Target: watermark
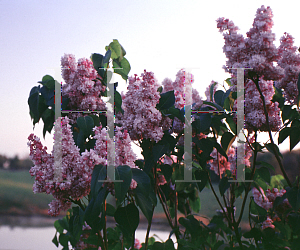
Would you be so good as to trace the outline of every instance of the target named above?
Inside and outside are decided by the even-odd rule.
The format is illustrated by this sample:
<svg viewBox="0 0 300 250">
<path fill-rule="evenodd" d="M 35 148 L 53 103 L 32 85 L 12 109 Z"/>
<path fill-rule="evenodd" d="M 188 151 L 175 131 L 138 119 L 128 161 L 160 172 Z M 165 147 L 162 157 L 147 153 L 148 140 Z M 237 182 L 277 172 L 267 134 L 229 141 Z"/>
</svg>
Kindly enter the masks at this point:
<svg viewBox="0 0 300 250">
<path fill-rule="evenodd" d="M 102 182 L 123 182 L 123 180 L 115 180 L 115 147 L 114 124 L 115 119 L 114 112 L 114 84 L 115 86 L 113 70 L 116 69 L 123 69 L 121 68 L 109 68 L 105 68 L 107 76 L 107 98 L 103 98 L 107 105 L 107 111 L 94 111 L 86 110 L 88 111 L 78 110 L 74 111 L 68 110 L 62 110 L 61 106 L 62 102 L 62 84 L 55 80 L 55 96 L 54 100 L 55 112 L 55 121 L 61 123 L 61 114 L 76 113 L 81 113 L 85 114 L 96 113 L 106 113 L 107 119 L 107 130 L 108 128 L 107 145 L 109 149 L 107 152 L 107 180 L 101 181 Z M 62 132 L 61 125 L 56 124 L 56 129 L 54 135 L 54 148 L 55 146 L 54 155 L 54 180 L 59 182 L 63 182 L 62 175 Z M 59 78 L 58 72 L 60 72 L 61 68 L 54 68 L 55 72 L 55 79 Z"/>
<path fill-rule="evenodd" d="M 244 71 L 251 68 L 232 68 L 237 70 L 237 111 L 227 111 L 227 113 L 237 113 L 237 136 L 238 134 L 237 147 L 236 180 L 229 180 L 229 182 L 252 182 L 252 180 L 245 180 L 245 166 L 244 162 L 245 152 L 245 144 L 246 140 L 243 133 L 244 125 Z M 185 98 L 185 107 L 184 146 L 184 180 L 175 180 L 175 182 L 197 182 L 201 180 L 192 180 L 192 130 L 191 113 L 225 113 L 225 111 L 196 111 L 192 110 L 192 75 L 190 76 L 191 83 L 185 81 L 185 89 L 184 88 Z M 186 76 L 186 71 L 190 72 L 191 68 L 187 68 L 184 72 Z M 187 77 L 185 77 L 186 81 Z"/>
<path fill-rule="evenodd" d="M 78 110 L 74 111 L 61 109 L 62 98 L 61 94 L 63 85 L 55 80 L 55 121 L 60 121 L 61 114 L 66 113 L 82 113 L 86 114 L 93 113 L 106 113 L 108 134 L 107 141 L 107 180 L 100 182 L 123 182 L 123 180 L 115 180 L 115 147 L 114 124 L 115 119 L 114 112 L 114 77 L 113 68 L 104 68 L 107 73 L 107 98 L 103 98 L 107 105 L 107 111 L 86 111 Z M 184 180 L 175 180 L 175 182 L 200 182 L 200 180 L 193 180 L 192 167 L 192 113 L 205 113 L 226 112 L 224 111 L 196 111 L 192 110 L 192 89 L 193 75 L 190 73 L 192 68 L 184 68 L 185 80 L 185 89 L 184 87 L 185 104 L 184 145 Z M 232 68 L 237 70 L 237 111 L 228 111 L 227 113 L 237 112 L 237 133 L 238 137 L 237 144 L 237 159 L 236 180 L 229 180 L 229 182 L 251 182 L 251 180 L 245 180 L 245 166 L 244 162 L 245 150 L 245 137 L 243 133 L 244 125 L 244 70 L 251 68 Z M 62 181 L 62 153 L 58 153 L 62 150 L 61 143 L 61 125 L 59 130 L 58 124 L 56 124 L 54 139 L 55 140 L 54 145 L 55 149 L 54 162 L 55 169 L 54 174 L 54 180 L 58 181 Z M 59 77 L 57 69 L 62 70 L 59 68 L 55 68 L 55 78 L 58 79 Z"/>
</svg>

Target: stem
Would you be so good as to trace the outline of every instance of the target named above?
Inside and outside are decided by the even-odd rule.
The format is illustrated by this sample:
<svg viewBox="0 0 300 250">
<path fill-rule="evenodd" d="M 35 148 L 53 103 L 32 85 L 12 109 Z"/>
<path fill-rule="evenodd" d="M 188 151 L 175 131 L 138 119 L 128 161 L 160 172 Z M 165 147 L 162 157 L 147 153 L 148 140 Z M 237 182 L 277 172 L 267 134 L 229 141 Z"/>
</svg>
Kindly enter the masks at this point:
<svg viewBox="0 0 300 250">
<path fill-rule="evenodd" d="M 104 241 L 101 234 L 101 231 L 98 231 L 98 243 L 97 245 L 101 245 L 99 243 L 102 242 L 103 248 L 103 250 L 107 250 L 106 246 L 105 245 Z"/>
<path fill-rule="evenodd" d="M 178 207 L 178 195 L 176 191 L 176 182 L 175 185 L 175 216 L 174 227 L 176 231 L 178 226 L 177 223 L 177 219 L 178 215 L 177 211 Z M 176 234 L 176 238 L 179 239 L 179 235 L 178 234 L 178 238 Z"/>
<path fill-rule="evenodd" d="M 282 173 L 289 186 L 292 187 L 292 184 L 289 179 L 287 175 L 280 159 L 274 143 L 270 128 L 269 121 L 268 113 L 266 108 L 265 99 L 259 86 L 258 80 L 259 79 L 255 80 L 252 78 L 260 94 L 263 104 L 264 111 L 266 118 L 266 123 L 269 136 L 270 140 L 271 140 L 271 144 L 275 155 L 275 157 L 280 167 Z"/>
<path fill-rule="evenodd" d="M 104 206 L 104 218 L 105 216 L 104 224 L 103 233 L 105 248 L 108 249 L 107 235 L 106 226 L 107 221 L 106 212 L 106 201 L 105 199 Z"/>
<path fill-rule="evenodd" d="M 246 190 L 245 191 L 245 197 L 244 197 L 242 205 L 241 210 L 237 223 L 240 224 L 244 210 L 248 194 L 250 190 L 251 184 L 251 182 L 249 182 L 249 183 Z M 250 180 L 252 180 L 254 176 L 256 167 L 256 162 L 257 154 L 258 152 L 256 148 L 255 147 L 254 151 L 253 166 L 251 174 Z M 257 142 L 257 131 L 255 131 L 255 142 Z"/>
<path fill-rule="evenodd" d="M 234 223 L 234 228 L 236 237 L 239 244 L 240 245 L 240 249 L 244 250 L 242 249 L 244 249 L 241 241 L 241 237 L 239 233 L 238 226 L 238 224 L 236 223 Z"/>
<path fill-rule="evenodd" d="M 132 245 L 131 249 L 134 250 L 135 240 L 135 231 L 133 234 Z"/>
<path fill-rule="evenodd" d="M 80 208 L 84 211 L 85 211 L 85 207 L 82 205 L 81 200 L 76 201 L 76 200 L 71 199 L 73 198 L 67 198 L 67 199 L 77 205 L 79 205 Z"/>
<path fill-rule="evenodd" d="M 219 205 L 222 210 L 224 215 L 225 215 L 226 219 L 227 220 L 230 227 L 233 227 L 231 222 L 227 215 L 227 214 L 224 209 L 219 199 L 219 198 L 216 193 L 212 184 L 210 176 L 208 177 L 210 178 L 208 178 L 210 186 L 215 197 Z"/>
<path fill-rule="evenodd" d="M 147 231 L 145 241 L 145 250 L 147 250 L 149 235 L 152 222 L 153 215 L 155 207 L 153 204 L 152 209 L 152 217 L 150 223 L 148 220 L 148 224 Z M 157 163 L 153 169 L 154 183 L 155 195 L 157 195 L 157 169 L 156 171 L 157 167 Z"/>
<path fill-rule="evenodd" d="M 147 231 L 145 241 L 145 250 L 147 250 L 149 235 L 152 221 L 152 217 L 150 223 L 148 220 L 148 224 Z M 152 209 L 152 215 L 154 212 L 155 206 L 153 204 Z"/>
</svg>

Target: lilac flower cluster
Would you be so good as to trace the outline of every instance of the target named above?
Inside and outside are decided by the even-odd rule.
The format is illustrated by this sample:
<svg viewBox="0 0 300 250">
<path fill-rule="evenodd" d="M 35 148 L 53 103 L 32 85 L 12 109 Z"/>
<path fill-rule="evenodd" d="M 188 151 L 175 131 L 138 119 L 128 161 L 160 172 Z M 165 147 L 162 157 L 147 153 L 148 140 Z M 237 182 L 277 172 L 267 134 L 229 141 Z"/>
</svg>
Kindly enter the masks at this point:
<svg viewBox="0 0 300 250">
<path fill-rule="evenodd" d="M 245 127 L 250 133 L 255 129 L 262 131 L 268 131 L 267 126 L 266 117 L 264 113 L 263 103 L 258 90 L 255 84 L 252 80 L 247 80 L 245 87 Z M 261 78 L 259 82 L 259 86 L 265 99 L 266 109 L 268 113 L 269 124 L 271 131 L 278 131 L 282 123 L 281 121 L 280 110 L 278 102 L 273 102 L 271 101 L 275 92 L 273 85 L 273 80 L 266 81 Z M 236 110 L 237 102 L 235 101 L 234 109 Z"/>
<path fill-rule="evenodd" d="M 255 203 L 263 208 L 267 211 L 273 207 L 273 202 L 275 201 L 276 197 L 281 197 L 286 193 L 285 189 L 280 190 L 280 191 L 276 188 L 271 189 L 273 190 L 267 189 L 265 193 L 264 191 L 260 186 L 260 192 L 258 189 L 254 188 L 252 190 L 253 196 Z M 273 218 L 269 215 L 268 215 L 266 220 L 262 223 L 262 229 L 264 229 L 268 227 L 272 228 L 276 228 L 275 227 L 272 223 L 276 220 L 280 220 L 278 216 L 276 214 Z M 288 200 L 286 198 L 283 203 L 288 204 Z"/>
<path fill-rule="evenodd" d="M 289 104 L 293 105 L 297 104 L 297 97 L 299 93 L 298 91 L 297 84 L 298 76 L 300 72 L 300 53 L 296 54 L 297 48 L 296 46 L 293 46 L 294 42 L 294 38 L 288 33 L 284 33 L 280 40 L 279 52 L 282 56 L 278 62 L 279 66 L 284 69 L 284 77 L 280 81 L 276 82 L 275 86 L 279 88 L 284 90 L 285 99 Z"/>
<path fill-rule="evenodd" d="M 99 77 L 95 69 L 91 60 L 83 58 L 79 59 L 77 65 L 76 63 L 74 55 L 69 54 L 65 54 L 61 59 L 62 72 L 62 76 L 66 84 L 63 84 L 62 89 L 63 95 L 69 98 L 69 102 L 68 107 L 69 110 L 90 110 L 105 111 L 106 107 L 105 102 L 101 99 L 100 92 L 104 92 L 106 87 L 98 80 L 95 78 Z M 70 113 L 68 116 L 72 123 L 76 123 L 77 118 L 83 115 L 80 113 Z"/>
<path fill-rule="evenodd" d="M 192 88 L 192 85 L 194 81 L 194 79 L 193 75 L 181 69 L 177 72 L 176 77 L 176 79 L 173 83 L 172 80 L 168 78 L 165 78 L 162 83 L 163 87 L 163 93 L 174 90 L 175 100 L 175 108 L 177 108 L 182 109 L 185 105 L 186 96 L 185 95 L 185 88 Z M 200 107 L 202 105 L 202 101 L 200 96 L 197 90 L 193 88 L 192 91 L 192 103 L 196 103 L 195 104 L 194 108 Z"/>
<path fill-rule="evenodd" d="M 231 70 L 231 68 L 250 68 L 259 75 L 259 85 L 265 97 L 271 131 L 278 131 L 281 124 L 279 104 L 276 102 L 271 102 L 272 98 L 275 93 L 273 85 L 284 90 L 286 101 L 292 104 L 295 104 L 298 94 L 296 83 L 300 70 L 300 56 L 296 52 L 296 48 L 293 44 L 293 39 L 289 34 L 285 34 L 281 39 L 281 44 L 278 49 L 274 44 L 275 34 L 271 32 L 273 24 L 272 19 L 273 15 L 270 7 L 261 6 L 257 11 L 252 27 L 247 34 L 247 39 L 237 33 L 238 28 L 232 22 L 224 18 L 217 19 L 217 26 L 220 32 L 223 32 L 225 43 L 223 50 L 227 58 L 225 70 L 232 73 L 232 83 L 235 84 L 231 89 L 236 90 L 236 70 Z M 247 80 L 245 84 L 245 127 L 252 131 L 256 129 L 263 131 L 267 131 L 267 126 L 261 99 L 255 85 L 251 80 Z M 246 69 L 245 73 L 246 79 L 249 73 Z"/>
<path fill-rule="evenodd" d="M 55 143 L 51 155 L 46 152 L 47 148 L 42 146 L 39 138 L 32 134 L 28 137 L 30 150 L 30 158 L 35 164 L 30 170 L 30 174 L 35 177 L 35 182 L 33 188 L 34 193 L 43 193 L 52 194 L 55 199 L 50 204 L 49 214 L 55 216 L 59 214 L 61 210 L 67 210 L 71 205 L 71 200 L 78 200 L 87 195 L 90 191 L 90 187 L 91 177 L 94 166 L 98 164 L 107 165 L 107 141 L 109 140 L 107 130 L 100 127 L 94 127 L 96 143 L 94 148 L 81 154 L 73 139 L 71 128 L 69 124 L 70 120 L 68 117 L 59 118 L 55 123 Z M 122 132 L 122 128 L 116 127 L 117 132 L 115 136 L 116 140 L 116 159 L 115 166 L 123 165 L 127 165 L 133 168 L 137 168 L 134 163 L 136 157 L 131 148 L 130 139 L 126 130 Z M 132 179 L 131 189 L 136 188 L 137 183 Z M 56 146 L 58 140 L 62 146 Z M 59 172 L 60 176 L 56 176 Z"/>
<path fill-rule="evenodd" d="M 162 117 L 162 115 L 158 109 L 155 108 L 158 103 L 160 98 L 160 94 L 157 90 L 159 85 L 152 72 L 148 72 L 145 70 L 141 77 L 134 76 L 129 78 L 129 84 L 128 89 L 123 100 L 123 104 L 124 114 L 120 121 L 122 125 L 129 133 L 132 140 L 138 140 L 143 138 L 148 139 L 148 138 L 157 142 L 160 141 L 163 136 L 163 131 L 169 129 L 171 123 L 171 119 L 167 117 Z"/>
<path fill-rule="evenodd" d="M 229 70 L 232 68 L 251 68 L 265 80 L 277 80 L 283 77 L 283 70 L 278 66 L 274 66 L 273 62 L 277 62 L 280 58 L 280 55 L 278 54 L 278 50 L 274 44 L 275 35 L 271 30 L 273 25 L 273 21 L 272 19 L 273 15 L 270 7 L 261 6 L 256 12 L 256 16 L 253 23 L 253 27 L 247 33 L 247 38 L 245 39 L 242 35 L 237 33 L 238 27 L 234 25 L 234 23 L 223 17 L 217 20 L 217 27 L 221 33 L 223 32 L 225 43 L 223 50 L 228 59 L 224 67 L 227 72 L 231 72 L 236 76 L 236 70 Z M 236 79 L 233 77 L 233 83 L 236 83 Z"/>
</svg>

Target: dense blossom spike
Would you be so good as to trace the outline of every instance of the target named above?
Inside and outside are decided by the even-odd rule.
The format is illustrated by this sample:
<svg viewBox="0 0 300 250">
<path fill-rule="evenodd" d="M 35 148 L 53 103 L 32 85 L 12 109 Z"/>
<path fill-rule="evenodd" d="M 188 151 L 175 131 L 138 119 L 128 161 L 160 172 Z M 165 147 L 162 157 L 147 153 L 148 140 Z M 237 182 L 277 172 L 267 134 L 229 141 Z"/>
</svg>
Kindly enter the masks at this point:
<svg viewBox="0 0 300 250">
<path fill-rule="evenodd" d="M 163 131 L 170 128 L 171 123 L 171 119 L 167 117 L 163 117 L 160 111 L 155 108 L 158 103 L 160 98 L 160 94 L 157 90 L 159 85 L 152 72 L 147 72 L 146 69 L 139 79 L 136 74 L 135 77 L 129 77 L 129 83 L 128 90 L 125 95 L 123 102 L 124 115 L 121 121 L 122 125 L 129 133 L 132 140 L 138 140 L 144 138 L 153 140 L 157 142 L 160 141 L 163 136 Z"/>
</svg>

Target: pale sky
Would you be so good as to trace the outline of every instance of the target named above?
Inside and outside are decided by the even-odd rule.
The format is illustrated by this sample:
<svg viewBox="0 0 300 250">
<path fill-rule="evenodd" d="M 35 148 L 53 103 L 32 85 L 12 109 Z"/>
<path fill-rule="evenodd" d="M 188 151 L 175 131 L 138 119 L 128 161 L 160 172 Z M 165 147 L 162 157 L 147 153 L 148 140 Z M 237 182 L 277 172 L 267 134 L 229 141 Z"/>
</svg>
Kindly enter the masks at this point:
<svg viewBox="0 0 300 250">
<path fill-rule="evenodd" d="M 114 39 L 118 39 L 127 52 L 126 57 L 131 65 L 130 75 L 136 74 L 140 75 L 144 70 L 153 71 L 160 84 L 165 77 L 175 80 L 176 73 L 180 68 L 191 67 L 195 80 L 194 86 L 204 97 L 204 91 L 212 80 L 222 83 L 229 75 L 225 74 L 222 68 L 226 61 L 222 48 L 224 44 L 223 36 L 218 31 L 216 27 L 216 19 L 220 17 L 230 18 L 240 29 L 240 33 L 246 36 L 246 32 L 251 28 L 256 11 L 261 5 L 271 6 L 274 16 L 274 24 L 273 31 L 276 35 L 276 46 L 284 32 L 290 33 L 295 39 L 295 45 L 300 47 L 299 12 L 299 3 L 288 1 L 284 3 L 278 0 L 266 1 L 253 0 L 249 1 L 199 1 L 184 0 L 172 1 L 115 0 L 111 1 L 95 0 L 84 1 L 74 0 L 65 1 L 15 0 L 0 0 L 0 59 L 0 66 L 1 70 L 0 79 L 0 110 L 2 115 L 0 129 L 0 153 L 11 157 L 17 154 L 21 157 L 28 155 L 27 138 L 30 133 L 34 132 L 48 148 L 48 152 L 52 151 L 53 141 L 53 136 L 47 133 L 45 142 L 42 136 L 42 121 L 34 129 L 29 114 L 27 101 L 31 87 L 36 86 L 45 74 L 55 75 L 54 68 L 60 68 L 60 58 L 66 53 L 74 54 L 77 59 L 84 57 L 89 58 L 92 53 L 105 53 L 105 47 Z M 127 89 L 125 81 L 119 81 L 119 91 Z M 280 149 L 285 150 L 290 146 L 287 138 L 284 144 L 280 144 Z"/>
</svg>

